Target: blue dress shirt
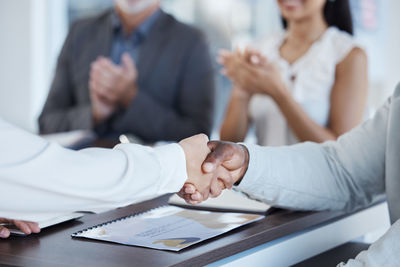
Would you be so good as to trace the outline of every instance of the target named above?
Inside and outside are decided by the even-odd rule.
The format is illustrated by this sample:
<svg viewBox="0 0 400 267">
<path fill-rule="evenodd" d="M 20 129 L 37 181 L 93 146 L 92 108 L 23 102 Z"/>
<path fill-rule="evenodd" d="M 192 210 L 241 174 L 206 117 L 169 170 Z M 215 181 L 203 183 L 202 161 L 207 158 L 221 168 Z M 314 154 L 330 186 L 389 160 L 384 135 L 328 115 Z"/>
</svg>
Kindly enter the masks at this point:
<svg viewBox="0 0 400 267">
<path fill-rule="evenodd" d="M 114 29 L 111 50 L 111 57 L 112 61 L 116 64 L 120 64 L 122 53 L 128 52 L 133 60 L 136 62 L 139 60 L 140 47 L 145 38 L 149 33 L 152 26 L 157 19 L 160 13 L 160 10 L 157 10 L 141 24 L 138 27 L 135 31 L 128 35 L 124 34 L 122 23 L 117 13 L 114 12 L 112 19 L 113 31 Z"/>
</svg>

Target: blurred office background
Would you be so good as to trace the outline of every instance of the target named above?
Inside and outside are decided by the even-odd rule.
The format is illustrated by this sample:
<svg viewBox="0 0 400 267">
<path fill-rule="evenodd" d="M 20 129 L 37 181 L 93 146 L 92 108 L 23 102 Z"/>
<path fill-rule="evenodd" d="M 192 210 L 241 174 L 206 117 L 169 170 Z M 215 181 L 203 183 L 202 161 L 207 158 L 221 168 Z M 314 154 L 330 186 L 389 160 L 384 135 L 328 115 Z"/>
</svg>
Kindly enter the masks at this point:
<svg viewBox="0 0 400 267">
<path fill-rule="evenodd" d="M 0 31 L 1 35 L 0 50 L 0 116 L 15 124 L 33 132 L 37 132 L 37 119 L 46 98 L 54 72 L 55 63 L 71 23 L 77 19 L 95 14 L 114 5 L 112 0 L 0 0 Z M 201 28 L 207 34 L 213 58 L 219 49 L 246 45 L 266 34 L 280 30 L 281 25 L 275 0 L 163 0 L 162 5 L 165 10 L 185 22 Z M 400 18 L 397 13 L 400 8 L 400 1 L 396 0 L 381 1 L 377 0 L 350 0 L 354 17 L 356 37 L 368 53 L 370 78 L 369 103 L 372 111 L 379 107 L 392 92 L 396 83 L 400 81 Z M 215 130 L 220 125 L 229 96 L 230 85 L 228 81 L 218 75 L 218 65 L 214 63 L 217 78 Z"/>
</svg>

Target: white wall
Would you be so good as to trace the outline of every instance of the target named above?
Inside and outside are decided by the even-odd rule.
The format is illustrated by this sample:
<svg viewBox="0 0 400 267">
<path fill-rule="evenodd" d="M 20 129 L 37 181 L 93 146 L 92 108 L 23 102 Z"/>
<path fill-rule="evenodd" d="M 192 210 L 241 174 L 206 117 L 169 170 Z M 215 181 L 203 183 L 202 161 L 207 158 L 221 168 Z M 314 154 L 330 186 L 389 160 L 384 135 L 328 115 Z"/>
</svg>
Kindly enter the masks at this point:
<svg viewBox="0 0 400 267">
<path fill-rule="evenodd" d="M 31 72 L 32 58 L 31 54 L 32 38 L 29 23 L 32 19 L 31 9 L 32 5 L 31 1 L 27 0 L 21 0 L 17 1 L 0 1 L 0 34 L 1 38 L 0 45 L 0 116 L 18 125 L 28 128 L 32 127 L 31 117 L 32 111 L 31 100 L 32 94 L 31 85 L 32 81 Z"/>
<path fill-rule="evenodd" d="M 0 5 L 0 108 L 0 117 L 5 119 L 27 130 L 36 131 L 36 120 L 48 91 L 50 81 L 54 64 L 55 55 L 58 51 L 64 37 L 66 29 L 65 10 L 65 0 L 54 1 L 50 0 L 1 0 Z"/>
<path fill-rule="evenodd" d="M 388 5 L 387 14 L 387 24 L 388 28 L 387 37 L 387 41 L 383 48 L 385 51 L 386 70 L 385 89 L 385 93 L 392 93 L 395 87 L 400 81 L 400 13 L 399 15 L 400 7 L 400 0 L 389 0 L 387 4 Z"/>
<path fill-rule="evenodd" d="M 397 11 L 400 10 L 400 1 L 396 0 L 387 0 L 389 1 L 380 2 L 384 9 L 379 11 L 379 24 L 383 25 L 383 31 L 377 34 L 357 36 L 362 44 L 365 44 L 364 40 L 368 43 L 367 47 L 367 51 L 369 58 L 370 81 L 369 102 L 370 111 L 374 111 L 382 105 L 393 92 L 396 84 L 400 82 L 400 18 Z"/>
</svg>

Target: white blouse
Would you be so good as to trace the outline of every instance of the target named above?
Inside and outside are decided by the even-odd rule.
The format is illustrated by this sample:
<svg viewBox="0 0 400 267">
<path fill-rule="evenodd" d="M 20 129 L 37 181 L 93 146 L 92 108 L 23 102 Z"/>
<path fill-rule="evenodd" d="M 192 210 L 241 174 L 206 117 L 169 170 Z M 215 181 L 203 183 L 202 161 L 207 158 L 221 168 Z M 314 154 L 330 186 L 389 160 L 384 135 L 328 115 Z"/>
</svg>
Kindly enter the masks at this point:
<svg viewBox="0 0 400 267">
<path fill-rule="evenodd" d="M 255 48 L 262 52 L 266 56 L 269 61 L 274 63 L 280 68 L 282 78 L 287 88 L 292 94 L 294 98 L 303 108 L 308 115 L 317 123 L 322 126 L 327 126 L 329 118 L 330 108 L 330 94 L 335 81 L 335 77 L 336 65 L 344 59 L 353 48 L 357 46 L 356 42 L 351 35 L 334 27 L 329 27 L 321 37 L 320 39 L 314 42 L 305 55 L 292 64 L 290 64 L 280 56 L 279 50 L 285 39 L 285 32 L 268 37 L 256 44 Z M 250 102 L 249 113 L 252 123 L 255 125 L 258 144 L 265 146 L 279 146 L 297 143 L 298 141 L 275 102 L 269 96 L 263 95 L 254 95 Z"/>
</svg>

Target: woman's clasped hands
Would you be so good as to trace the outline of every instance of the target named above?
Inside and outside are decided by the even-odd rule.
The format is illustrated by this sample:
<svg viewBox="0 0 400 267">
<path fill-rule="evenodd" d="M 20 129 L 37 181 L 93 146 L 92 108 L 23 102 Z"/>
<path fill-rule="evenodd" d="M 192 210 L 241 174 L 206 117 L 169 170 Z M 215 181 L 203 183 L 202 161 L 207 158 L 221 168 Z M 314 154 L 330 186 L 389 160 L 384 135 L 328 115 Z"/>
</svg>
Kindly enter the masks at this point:
<svg viewBox="0 0 400 267">
<path fill-rule="evenodd" d="M 234 84 L 238 94 L 249 97 L 254 94 L 263 94 L 268 95 L 277 101 L 286 91 L 286 88 L 281 76 L 279 68 L 276 65 L 269 62 L 267 58 L 259 52 L 252 49 L 247 48 L 243 51 L 237 49 L 233 52 L 226 50 L 221 50 L 217 59 L 217 62 L 223 66 L 221 73 L 230 79 Z"/>
</svg>

